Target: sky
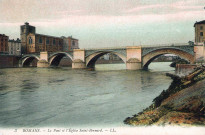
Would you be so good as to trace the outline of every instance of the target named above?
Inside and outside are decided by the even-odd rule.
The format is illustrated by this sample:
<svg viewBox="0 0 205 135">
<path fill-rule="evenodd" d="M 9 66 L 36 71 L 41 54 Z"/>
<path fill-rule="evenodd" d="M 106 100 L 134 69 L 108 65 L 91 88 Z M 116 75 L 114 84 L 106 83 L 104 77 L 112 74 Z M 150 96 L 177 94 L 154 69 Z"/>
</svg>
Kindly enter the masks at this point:
<svg viewBox="0 0 205 135">
<path fill-rule="evenodd" d="M 205 0 L 0 0 L 0 34 L 6 34 L 11 39 L 20 37 L 20 26 L 27 22 L 31 25 L 36 27 L 36 33 L 54 36 L 70 36 L 79 39 L 80 48 L 116 47 L 125 46 L 150 45 L 180 43 L 186 43 L 189 41 L 194 41 L 194 29 L 193 25 L 197 21 L 205 20 Z"/>
</svg>

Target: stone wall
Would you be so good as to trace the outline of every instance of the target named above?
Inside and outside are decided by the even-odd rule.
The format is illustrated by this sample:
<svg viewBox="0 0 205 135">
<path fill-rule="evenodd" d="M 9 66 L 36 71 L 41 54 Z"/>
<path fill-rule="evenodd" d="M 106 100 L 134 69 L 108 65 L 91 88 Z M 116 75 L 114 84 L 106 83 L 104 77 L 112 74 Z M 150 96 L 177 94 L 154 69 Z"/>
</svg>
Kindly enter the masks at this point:
<svg viewBox="0 0 205 135">
<path fill-rule="evenodd" d="M 204 56 L 205 58 L 205 49 L 204 45 L 195 45 L 194 48 L 195 55 L 196 63 L 199 63 L 203 61 L 201 60 L 205 60 Z"/>
<path fill-rule="evenodd" d="M 175 69 L 175 73 L 179 75 L 179 76 L 182 75 L 187 75 L 194 71 L 197 66 L 198 65 L 192 64 L 177 64 Z"/>
<path fill-rule="evenodd" d="M 19 61 L 20 57 L 15 56 L 1 55 L 0 56 L 0 68 L 7 68 L 18 67 L 19 65 Z"/>
</svg>

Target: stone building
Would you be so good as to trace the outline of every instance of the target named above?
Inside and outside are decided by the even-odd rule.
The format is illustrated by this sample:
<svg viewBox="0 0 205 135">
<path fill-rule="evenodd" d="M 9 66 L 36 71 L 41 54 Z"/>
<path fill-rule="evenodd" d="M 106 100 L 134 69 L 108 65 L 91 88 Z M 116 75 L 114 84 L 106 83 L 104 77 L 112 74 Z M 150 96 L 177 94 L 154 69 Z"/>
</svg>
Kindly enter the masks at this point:
<svg viewBox="0 0 205 135">
<path fill-rule="evenodd" d="M 195 59 L 197 63 L 200 62 L 205 61 L 205 20 L 197 22 L 194 24 L 195 30 L 195 44 L 194 49 L 195 55 Z"/>
<path fill-rule="evenodd" d="M 30 33 L 29 35 L 28 33 L 27 40 L 27 53 L 36 53 L 48 51 L 48 52 L 52 52 L 63 51 L 63 39 L 59 37 L 55 37 L 47 35 L 37 34 Z"/>
<path fill-rule="evenodd" d="M 28 34 L 32 34 L 30 33 L 35 34 L 36 32 L 36 30 L 34 26 L 28 25 L 30 24 L 26 22 L 25 25 L 21 25 L 20 28 L 20 34 L 22 46 L 21 45 L 21 50 L 22 54 L 26 54 L 27 52 L 27 38 Z"/>
<path fill-rule="evenodd" d="M 20 39 L 17 38 L 17 40 L 12 39 L 14 40 L 10 40 L 8 41 L 9 55 L 14 55 L 18 56 L 21 55 L 21 43 Z"/>
<path fill-rule="evenodd" d="M 8 41 L 9 37 L 3 34 L 0 34 L 0 53 L 3 54 L 7 54 L 8 52 Z"/>
<path fill-rule="evenodd" d="M 61 37 L 63 40 L 63 50 L 64 52 L 73 51 L 73 49 L 79 49 L 78 40 L 79 39 L 72 38 L 72 36 L 68 37 Z"/>
<path fill-rule="evenodd" d="M 46 51 L 51 52 L 63 51 L 66 52 L 71 51 L 74 49 L 80 48 L 78 46 L 78 40 L 71 37 L 67 37 L 67 38 L 63 36 L 61 37 L 56 37 L 48 35 L 38 34 L 36 33 L 36 29 L 34 26 L 28 25 L 30 24 L 26 22 L 25 24 L 21 26 L 21 32 L 22 50 L 22 54 L 29 53 L 37 53 Z"/>
<path fill-rule="evenodd" d="M 201 45 L 199 44 L 203 44 L 205 41 L 205 20 L 199 22 L 197 22 L 194 24 L 195 30 L 195 43 Z"/>
</svg>

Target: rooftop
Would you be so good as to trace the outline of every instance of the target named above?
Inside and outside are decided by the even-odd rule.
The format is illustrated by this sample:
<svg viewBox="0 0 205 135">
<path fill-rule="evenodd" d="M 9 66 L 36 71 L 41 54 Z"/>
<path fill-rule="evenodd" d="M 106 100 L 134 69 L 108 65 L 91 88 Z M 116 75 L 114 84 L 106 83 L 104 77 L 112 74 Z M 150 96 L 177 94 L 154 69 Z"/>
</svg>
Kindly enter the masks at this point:
<svg viewBox="0 0 205 135">
<path fill-rule="evenodd" d="M 8 36 L 4 34 L 0 34 L 0 36 L 4 36 L 8 37 Z"/>
<path fill-rule="evenodd" d="M 196 24 L 205 24 L 205 20 L 201 20 L 203 21 L 196 22 L 194 25 L 194 28 Z"/>
<path fill-rule="evenodd" d="M 56 38 L 60 38 L 61 40 L 61 37 L 52 36 L 48 35 L 41 34 L 35 33 L 37 34 L 33 34 L 35 35 L 48 37 Z"/>
<path fill-rule="evenodd" d="M 65 39 L 65 38 L 69 39 L 67 38 L 74 40 L 79 40 L 77 39 L 76 39 L 71 36 L 65 37 L 66 36 L 61 36 L 61 38 Z"/>
<path fill-rule="evenodd" d="M 29 25 L 28 21 L 27 23 L 26 21 L 23 26 L 22 24 L 21 27 L 26 26 L 35 27 L 33 26 Z"/>
<path fill-rule="evenodd" d="M 11 39 L 7 42 L 12 42 L 21 43 L 21 41 L 18 37 L 16 40 L 12 39 Z"/>
<path fill-rule="evenodd" d="M 60 37 L 48 35 L 40 34 L 37 33 L 32 35 L 42 36 L 49 37 L 62 39 L 67 38 L 69 38 L 73 40 L 79 40 L 71 37 L 73 36 L 66 37 L 62 36 Z"/>
</svg>

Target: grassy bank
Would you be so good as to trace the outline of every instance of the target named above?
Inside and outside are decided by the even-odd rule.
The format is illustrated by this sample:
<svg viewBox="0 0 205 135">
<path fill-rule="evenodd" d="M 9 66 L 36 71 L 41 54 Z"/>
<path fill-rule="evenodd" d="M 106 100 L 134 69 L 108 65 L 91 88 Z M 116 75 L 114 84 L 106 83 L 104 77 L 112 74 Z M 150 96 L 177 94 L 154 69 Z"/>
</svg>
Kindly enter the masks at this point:
<svg viewBox="0 0 205 135">
<path fill-rule="evenodd" d="M 204 67 L 200 67 L 195 70 L 195 71 L 188 75 L 183 77 L 180 77 L 176 75 L 170 74 L 166 75 L 170 76 L 173 80 L 170 86 L 167 90 L 163 90 L 161 94 L 153 100 L 153 104 L 141 112 L 131 117 L 125 118 L 124 123 L 131 125 L 205 125 L 205 69 Z"/>
</svg>

